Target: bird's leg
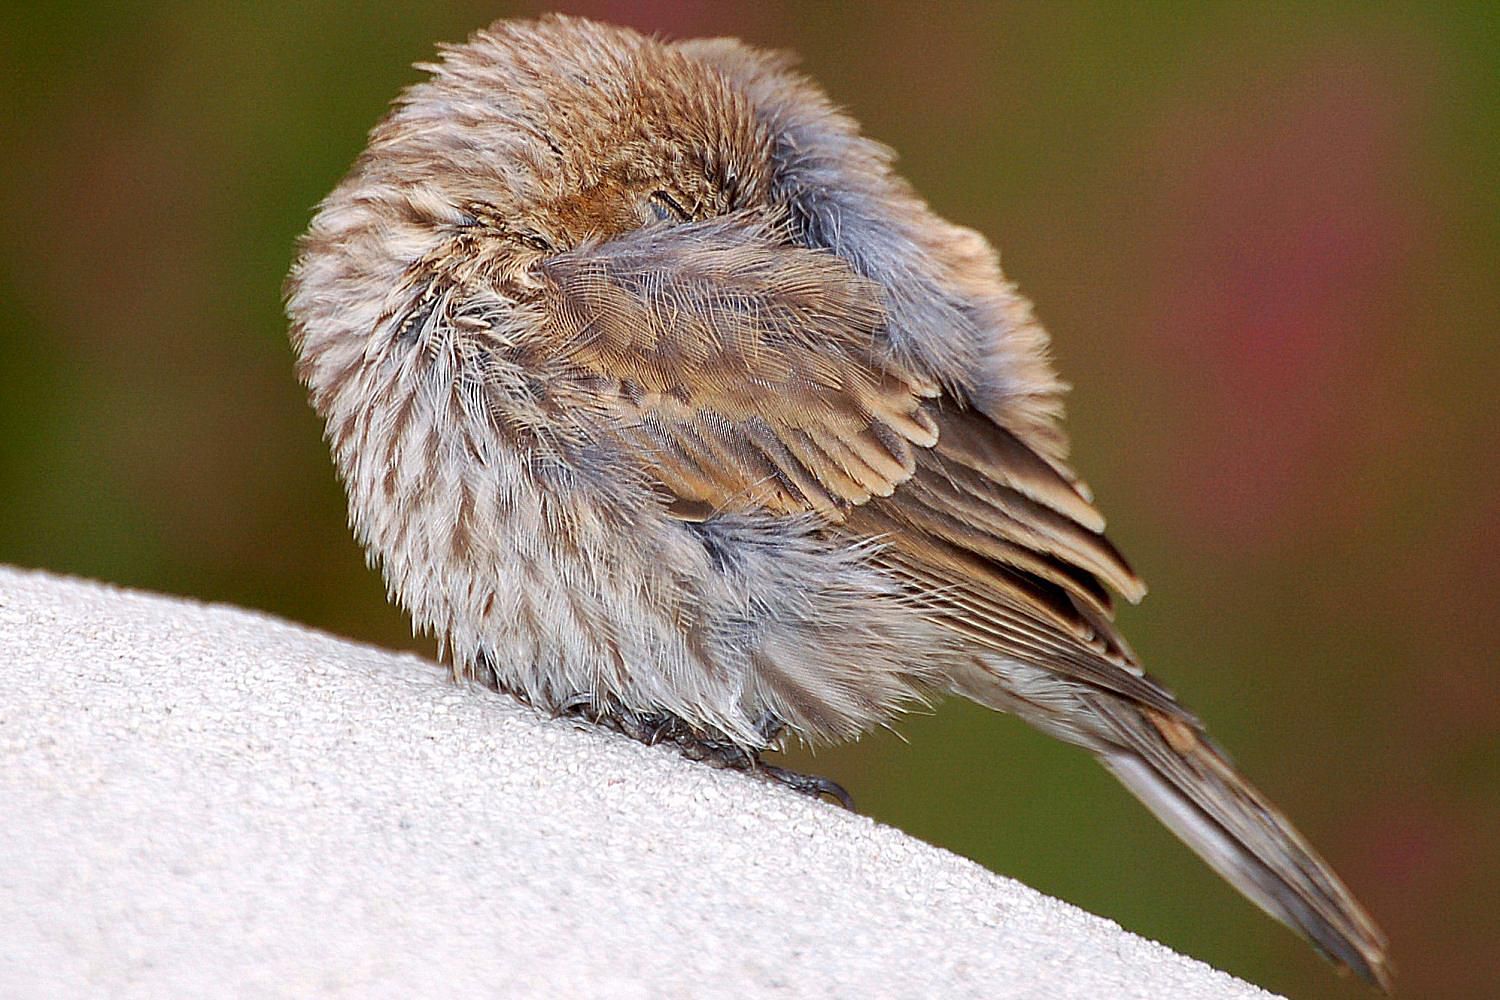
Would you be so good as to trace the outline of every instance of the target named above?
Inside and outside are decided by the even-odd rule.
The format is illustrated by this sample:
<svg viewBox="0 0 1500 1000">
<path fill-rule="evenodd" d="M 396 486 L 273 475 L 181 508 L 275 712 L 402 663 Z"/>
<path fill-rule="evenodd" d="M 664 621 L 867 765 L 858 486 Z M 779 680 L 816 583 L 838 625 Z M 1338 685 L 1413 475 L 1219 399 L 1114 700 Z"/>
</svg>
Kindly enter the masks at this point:
<svg viewBox="0 0 1500 1000">
<path fill-rule="evenodd" d="M 802 774 L 763 761 L 759 750 L 748 750 L 729 740 L 697 732 L 689 727 L 674 738 L 682 753 L 690 759 L 704 761 L 712 766 L 762 774 L 778 783 L 802 794 L 817 798 L 828 794 L 847 809 L 854 812 L 854 804 L 851 796 L 840 785 L 827 778 Z M 775 724 L 768 729 L 763 722 L 757 727 L 770 743 L 786 726 L 780 720 L 770 715 Z"/>
<path fill-rule="evenodd" d="M 816 798 L 827 794 L 852 812 L 855 808 L 852 798 L 838 783 L 822 777 L 802 774 L 762 761 L 760 750 L 749 750 L 718 734 L 696 729 L 676 715 L 666 712 L 641 713 L 612 702 L 600 705 L 592 695 L 577 695 L 559 707 L 558 714 L 583 718 L 650 746 L 665 743 L 673 743 L 686 758 L 715 767 L 761 774 L 795 791 Z M 757 721 L 756 730 L 768 744 L 774 743 L 786 729 L 786 723 L 768 710 Z"/>
<path fill-rule="evenodd" d="M 692 729 L 677 716 L 664 712 L 645 713 L 627 709 L 611 698 L 601 702 L 590 694 L 578 694 L 559 705 L 553 712 L 557 716 L 581 719 L 613 730 L 649 746 L 665 742 L 680 743 L 691 736 Z"/>
</svg>

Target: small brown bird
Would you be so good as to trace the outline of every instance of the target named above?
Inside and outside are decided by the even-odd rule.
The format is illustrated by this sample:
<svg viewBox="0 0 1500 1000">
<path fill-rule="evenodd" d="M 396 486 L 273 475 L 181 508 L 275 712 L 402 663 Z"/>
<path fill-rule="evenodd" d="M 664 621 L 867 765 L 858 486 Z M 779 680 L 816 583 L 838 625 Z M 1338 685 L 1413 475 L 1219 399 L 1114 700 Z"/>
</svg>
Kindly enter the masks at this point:
<svg viewBox="0 0 1500 1000">
<path fill-rule="evenodd" d="M 425 67 L 431 77 L 405 90 L 343 182 L 320 206 L 287 284 L 292 342 L 348 494 L 353 528 L 402 606 L 443 641 L 458 675 L 476 678 L 548 711 L 585 714 L 647 741 L 672 740 L 693 756 L 766 771 L 808 792 L 839 789 L 759 763 L 788 730 L 809 741 L 849 740 L 931 693 L 956 692 L 1089 750 L 1165 823 L 1252 900 L 1375 985 L 1390 986 L 1384 937 L 1327 865 L 1211 742 L 1196 718 L 1148 674 L 1112 623 L 1111 589 L 1135 602 L 1146 588 L 1103 533 L 1104 519 L 1067 463 L 1060 384 L 1046 357 L 1047 337 L 979 234 L 939 219 L 892 168 L 893 153 L 869 139 L 785 58 L 723 39 L 669 43 L 581 19 L 494 24 Z"/>
</svg>

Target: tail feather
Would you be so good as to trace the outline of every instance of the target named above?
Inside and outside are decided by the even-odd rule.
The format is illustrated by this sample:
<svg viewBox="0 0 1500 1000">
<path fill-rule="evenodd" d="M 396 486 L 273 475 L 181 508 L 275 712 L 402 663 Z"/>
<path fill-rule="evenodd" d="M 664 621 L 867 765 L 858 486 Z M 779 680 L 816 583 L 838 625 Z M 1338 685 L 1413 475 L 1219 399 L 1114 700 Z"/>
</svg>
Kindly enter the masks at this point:
<svg viewBox="0 0 1500 1000">
<path fill-rule="evenodd" d="M 1250 900 L 1309 940 L 1321 953 L 1388 993 L 1393 977 L 1384 936 L 1342 882 L 1281 813 L 1235 769 L 1186 710 L 1170 712 L 1035 666 L 994 656 L 977 656 L 949 676 L 952 690 L 991 708 L 1012 713 L 1055 737 L 1087 748 L 1172 831 Z"/>
<path fill-rule="evenodd" d="M 1193 725 L 1110 696 L 1091 699 L 1106 729 L 1108 747 L 1100 752 L 1100 761 L 1166 825 L 1229 882 L 1268 913 L 1302 934 L 1327 956 L 1342 964 L 1388 993 L 1393 983 L 1383 934 L 1336 875 L 1271 803 L 1237 772 L 1224 755 Z"/>
</svg>

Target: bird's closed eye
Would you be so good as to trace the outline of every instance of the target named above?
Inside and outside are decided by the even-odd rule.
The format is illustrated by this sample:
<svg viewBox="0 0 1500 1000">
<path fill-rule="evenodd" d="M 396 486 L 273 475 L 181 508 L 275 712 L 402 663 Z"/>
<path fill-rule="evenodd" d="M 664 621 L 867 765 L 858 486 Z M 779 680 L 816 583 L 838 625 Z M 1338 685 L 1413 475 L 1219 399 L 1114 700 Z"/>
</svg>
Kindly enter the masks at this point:
<svg viewBox="0 0 1500 1000">
<path fill-rule="evenodd" d="M 652 213 L 655 219 L 662 222 L 684 222 L 691 220 L 691 214 L 686 210 L 668 193 L 664 191 L 656 191 L 651 195 L 649 202 Z"/>
</svg>

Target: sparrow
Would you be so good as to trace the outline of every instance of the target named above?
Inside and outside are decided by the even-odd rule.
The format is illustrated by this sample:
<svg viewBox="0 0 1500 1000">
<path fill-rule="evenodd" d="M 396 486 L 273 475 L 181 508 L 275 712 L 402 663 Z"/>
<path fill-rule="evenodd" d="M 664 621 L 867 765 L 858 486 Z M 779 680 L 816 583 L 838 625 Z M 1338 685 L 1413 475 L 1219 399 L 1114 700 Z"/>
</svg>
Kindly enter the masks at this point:
<svg viewBox="0 0 1500 1000">
<path fill-rule="evenodd" d="M 1048 358 L 1048 338 L 982 235 L 939 218 L 893 169 L 894 153 L 871 139 L 786 57 L 726 39 L 667 41 L 574 17 L 494 23 L 420 67 L 429 76 L 401 93 L 346 177 L 317 209 L 286 284 L 291 345 L 348 495 L 351 527 L 415 626 L 436 633 L 457 677 L 475 679 L 543 710 L 589 717 L 648 742 L 673 741 L 691 756 L 763 771 L 811 793 L 841 789 L 760 762 L 788 733 L 813 744 L 851 739 L 931 697 L 957 693 L 1089 751 L 1224 878 L 1335 961 L 1383 989 L 1392 983 L 1384 936 L 1331 869 L 1208 737 L 1199 720 L 1147 672 L 1112 622 L 1114 594 L 1137 602 L 1146 586 L 1104 533 L 1105 520 L 1068 462 L 1060 382 Z"/>
</svg>

